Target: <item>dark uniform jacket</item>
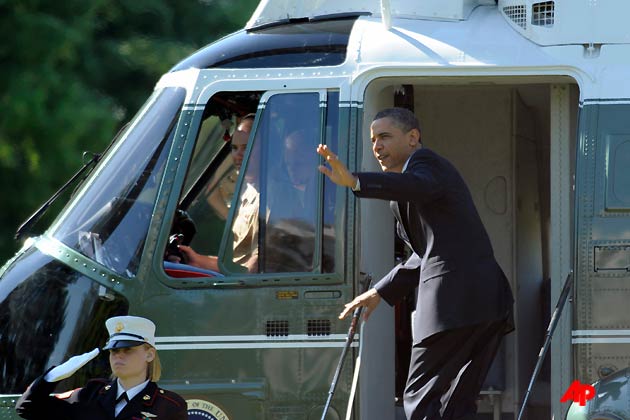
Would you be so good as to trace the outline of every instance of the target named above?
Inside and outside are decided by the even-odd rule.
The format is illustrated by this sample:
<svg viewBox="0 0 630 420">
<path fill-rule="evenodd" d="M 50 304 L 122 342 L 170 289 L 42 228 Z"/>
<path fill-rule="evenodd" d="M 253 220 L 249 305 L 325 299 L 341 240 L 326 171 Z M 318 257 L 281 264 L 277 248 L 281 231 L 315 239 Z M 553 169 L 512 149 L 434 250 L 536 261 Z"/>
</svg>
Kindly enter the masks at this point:
<svg viewBox="0 0 630 420">
<path fill-rule="evenodd" d="M 85 387 L 56 396 L 50 396 L 57 383 L 50 383 L 44 380 L 42 376 L 33 382 L 17 402 L 16 410 L 21 417 L 36 420 L 40 419 L 79 420 L 139 420 L 144 419 L 167 420 L 187 420 L 187 406 L 185 400 L 177 394 L 160 388 L 153 382 L 149 382 L 145 388 L 130 400 L 116 418 L 114 414 L 117 392 L 117 380 L 112 381 L 101 379 L 90 380 Z"/>
<path fill-rule="evenodd" d="M 442 331 L 511 317 L 513 298 L 507 279 L 495 259 L 490 241 L 476 209 L 469 191 L 458 171 L 446 159 L 423 147 L 412 154 L 403 173 L 357 173 L 361 189 L 354 194 L 361 197 L 391 200 L 390 206 L 398 221 L 397 233 L 414 252 L 409 259 L 398 265 L 375 285 L 380 296 L 391 305 L 417 289 L 416 311 L 414 325 L 414 336 L 417 341 Z M 506 332 L 513 329 L 509 324 Z"/>
</svg>

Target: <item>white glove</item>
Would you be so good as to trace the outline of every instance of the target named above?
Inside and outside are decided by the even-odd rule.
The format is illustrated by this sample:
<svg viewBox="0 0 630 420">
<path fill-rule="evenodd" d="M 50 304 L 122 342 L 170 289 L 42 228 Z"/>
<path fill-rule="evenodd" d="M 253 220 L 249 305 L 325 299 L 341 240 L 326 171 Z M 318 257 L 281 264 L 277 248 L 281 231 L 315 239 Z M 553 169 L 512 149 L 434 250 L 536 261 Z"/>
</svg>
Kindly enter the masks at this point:
<svg viewBox="0 0 630 420">
<path fill-rule="evenodd" d="M 79 369 L 98 355 L 100 351 L 97 347 L 93 351 L 71 357 L 70 359 L 58 366 L 52 369 L 44 376 L 44 380 L 48 382 L 56 382 L 69 377 Z"/>
</svg>

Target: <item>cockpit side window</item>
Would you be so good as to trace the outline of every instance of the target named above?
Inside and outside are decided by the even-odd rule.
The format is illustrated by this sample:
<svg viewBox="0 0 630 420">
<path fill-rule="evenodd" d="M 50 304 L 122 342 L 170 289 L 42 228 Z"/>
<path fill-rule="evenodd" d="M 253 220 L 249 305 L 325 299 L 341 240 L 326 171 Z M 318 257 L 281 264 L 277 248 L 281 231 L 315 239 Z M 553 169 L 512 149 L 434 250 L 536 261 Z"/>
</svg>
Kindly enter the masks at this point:
<svg viewBox="0 0 630 420">
<path fill-rule="evenodd" d="M 219 249 L 234 197 L 242 161 L 247 145 L 261 93 L 257 92 L 219 92 L 211 97 L 206 105 L 182 192 L 165 254 L 165 270 L 171 277 L 209 277 L 222 276 L 218 264 Z"/>
<path fill-rule="evenodd" d="M 183 88 L 170 87 L 156 91 L 137 115 L 126 131 L 103 159 L 85 185 L 54 224 L 51 230 L 55 238 L 121 275 L 135 277 L 143 250 L 156 197 L 162 178 L 186 92 Z"/>
<path fill-rule="evenodd" d="M 333 132 L 336 143 L 337 127 L 336 112 L 326 121 L 330 115 L 323 112 L 319 92 L 309 92 L 272 95 L 266 103 L 257 125 L 252 147 L 246 163 L 244 182 L 241 186 L 227 243 L 232 243 L 232 247 L 226 246 L 224 262 L 228 270 L 241 270 L 251 273 L 314 272 L 330 272 L 334 271 L 334 234 L 334 223 L 335 189 L 328 185 L 324 189 L 323 178 L 317 169 L 319 157 L 315 152 L 317 145 Z"/>
<path fill-rule="evenodd" d="M 200 253 L 217 255 L 221 238 L 236 185 L 237 174 L 230 152 L 230 135 L 225 134 L 227 125 L 234 125 L 233 120 L 222 120 L 219 116 L 213 115 L 203 120 L 186 181 L 184 198 L 181 202 L 180 208 L 185 208 L 190 218 L 194 221 L 196 228 L 199 233 L 190 238 L 190 245 Z"/>
<path fill-rule="evenodd" d="M 318 172 L 319 158 L 315 151 L 318 143 L 326 142 L 334 151 L 337 147 L 338 119 L 338 93 L 312 92 L 268 94 L 257 93 L 257 101 L 245 100 L 246 94 L 236 92 L 231 94 L 223 92 L 212 97 L 207 105 L 180 200 L 179 218 L 193 225 L 193 235 L 181 238 L 180 246 L 168 246 L 165 258 L 166 273 L 174 277 L 205 277 L 254 275 L 261 273 L 285 273 L 289 272 L 330 273 L 335 271 L 335 247 L 338 219 L 334 213 L 337 188 Z M 216 104 L 233 104 L 223 110 Z M 171 233 L 183 230 L 174 226 Z"/>
</svg>

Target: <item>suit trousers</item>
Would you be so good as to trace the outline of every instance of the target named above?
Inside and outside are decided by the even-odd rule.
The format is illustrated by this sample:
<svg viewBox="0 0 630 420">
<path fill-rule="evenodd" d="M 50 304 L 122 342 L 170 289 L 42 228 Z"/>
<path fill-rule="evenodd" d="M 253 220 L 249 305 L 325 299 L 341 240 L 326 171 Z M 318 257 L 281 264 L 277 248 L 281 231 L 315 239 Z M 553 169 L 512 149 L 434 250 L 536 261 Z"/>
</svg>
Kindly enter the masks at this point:
<svg viewBox="0 0 630 420">
<path fill-rule="evenodd" d="M 506 330 L 506 321 L 502 320 L 439 332 L 421 340 L 412 346 L 409 374 L 404 395 L 404 408 L 408 420 L 474 420 L 477 409 L 476 401 L 486 376 L 499 347 L 502 337 Z"/>
</svg>

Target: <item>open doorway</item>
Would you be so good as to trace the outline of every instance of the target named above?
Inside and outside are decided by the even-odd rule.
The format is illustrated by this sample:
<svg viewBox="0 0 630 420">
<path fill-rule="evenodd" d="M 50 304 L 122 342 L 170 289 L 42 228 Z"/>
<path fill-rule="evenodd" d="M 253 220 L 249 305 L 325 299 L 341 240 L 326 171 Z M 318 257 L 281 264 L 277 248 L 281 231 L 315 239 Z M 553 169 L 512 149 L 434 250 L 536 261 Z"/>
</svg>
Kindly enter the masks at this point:
<svg viewBox="0 0 630 420">
<path fill-rule="evenodd" d="M 567 80 L 539 83 L 459 79 L 455 82 L 433 78 L 428 85 L 425 79 L 380 79 L 372 83 L 366 92 L 363 132 L 369 134 L 369 125 L 376 112 L 384 107 L 401 106 L 412 109 L 420 121 L 423 145 L 450 159 L 464 177 L 492 242 L 496 258 L 509 279 L 515 298 L 516 331 L 506 338 L 485 383 L 479 412 L 491 419 L 517 412 L 537 359 L 549 320 L 551 303 L 550 286 L 552 256 L 551 245 L 551 178 L 554 171 L 551 162 L 551 143 L 553 139 L 553 103 L 554 87 L 561 86 L 569 91 L 569 108 L 564 110 L 570 117 L 567 135 L 571 138 L 570 159 L 573 163 L 578 103 L 578 88 Z M 411 306 L 406 302 L 395 311 L 396 327 L 396 397 L 399 402 L 406 379 L 410 341 L 408 323 Z M 549 417 L 551 410 L 551 372 L 548 359 L 541 372 L 528 404 L 528 419 Z M 364 162 L 371 157 L 369 149 L 363 151 Z M 395 257 L 400 258 L 400 247 L 396 246 Z"/>
</svg>

